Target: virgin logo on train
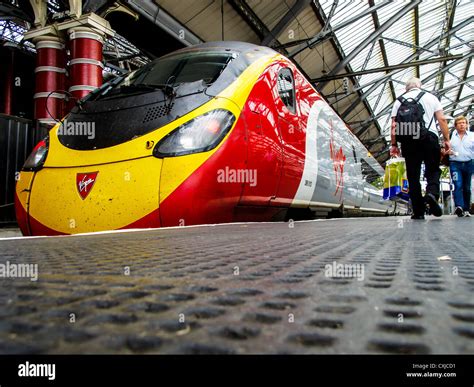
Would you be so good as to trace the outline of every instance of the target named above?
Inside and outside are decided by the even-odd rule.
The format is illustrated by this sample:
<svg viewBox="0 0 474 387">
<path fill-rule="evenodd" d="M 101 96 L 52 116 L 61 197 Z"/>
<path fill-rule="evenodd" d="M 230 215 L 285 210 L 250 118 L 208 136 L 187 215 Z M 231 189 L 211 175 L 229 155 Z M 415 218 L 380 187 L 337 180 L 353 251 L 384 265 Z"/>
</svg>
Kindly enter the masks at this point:
<svg viewBox="0 0 474 387">
<path fill-rule="evenodd" d="M 78 173 L 76 177 L 76 180 L 78 191 L 82 199 L 84 200 L 88 195 L 92 189 L 94 184 L 95 183 L 98 172 L 94 172 L 90 173 Z"/>
</svg>

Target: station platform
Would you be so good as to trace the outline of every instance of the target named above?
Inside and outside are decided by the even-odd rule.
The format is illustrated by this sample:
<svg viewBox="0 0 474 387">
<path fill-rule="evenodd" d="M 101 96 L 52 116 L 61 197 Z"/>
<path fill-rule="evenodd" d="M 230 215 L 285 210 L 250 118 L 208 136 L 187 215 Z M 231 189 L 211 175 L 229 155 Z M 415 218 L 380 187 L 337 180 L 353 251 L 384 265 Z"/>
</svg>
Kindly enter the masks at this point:
<svg viewBox="0 0 474 387">
<path fill-rule="evenodd" d="M 474 218 L 430 217 L 423 221 L 412 221 L 407 217 L 361 218 L 279 223 L 236 224 L 107 233 L 66 237 L 13 238 L 0 240 L 0 264 L 38 264 L 38 278 L 0 278 L 0 352 L 11 354 L 157 353 L 168 354 L 304 354 L 308 353 L 327 354 L 390 353 L 401 354 L 474 354 Z M 362 269 L 357 272 L 332 270 L 339 266 Z"/>
</svg>

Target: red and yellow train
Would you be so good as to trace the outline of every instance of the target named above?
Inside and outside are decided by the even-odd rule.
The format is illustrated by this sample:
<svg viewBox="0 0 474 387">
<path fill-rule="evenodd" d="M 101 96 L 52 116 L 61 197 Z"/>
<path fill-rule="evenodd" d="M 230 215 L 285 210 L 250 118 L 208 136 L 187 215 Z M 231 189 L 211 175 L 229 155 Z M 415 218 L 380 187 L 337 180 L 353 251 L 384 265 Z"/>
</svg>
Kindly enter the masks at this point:
<svg viewBox="0 0 474 387">
<path fill-rule="evenodd" d="M 340 208 L 362 214 L 386 214 L 394 203 L 382 201 L 381 193 L 369 183 L 383 174 L 382 168 L 290 60 L 271 49 L 241 42 L 214 42 L 180 50 L 160 58 L 139 69 L 105 84 L 87 96 L 59 123 L 51 129 L 47 138 L 37 145 L 25 164 L 16 186 L 16 210 L 18 222 L 24 235 L 57 235 L 132 228 L 148 228 L 243 221 L 262 221 L 279 220 L 293 216 L 327 213 Z"/>
</svg>

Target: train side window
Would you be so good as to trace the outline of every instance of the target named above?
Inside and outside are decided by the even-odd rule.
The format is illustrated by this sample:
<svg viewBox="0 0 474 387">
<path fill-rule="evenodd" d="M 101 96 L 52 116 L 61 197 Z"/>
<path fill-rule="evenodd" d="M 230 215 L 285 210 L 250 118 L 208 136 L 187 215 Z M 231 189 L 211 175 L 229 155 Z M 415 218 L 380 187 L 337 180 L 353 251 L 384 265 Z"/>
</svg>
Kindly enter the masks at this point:
<svg viewBox="0 0 474 387">
<path fill-rule="evenodd" d="M 296 113 L 296 102 L 295 93 L 294 80 L 293 75 L 291 69 L 287 68 L 284 68 L 279 71 L 278 76 L 277 84 L 279 96 L 285 105 L 291 112 Z"/>
<path fill-rule="evenodd" d="M 353 156 L 354 158 L 355 163 L 358 163 L 356 151 L 354 145 L 352 145 Z"/>
<path fill-rule="evenodd" d="M 367 182 L 371 184 L 380 177 L 378 173 L 370 165 L 365 159 L 362 158 L 360 159 L 361 163 L 361 170 L 363 177 Z"/>
</svg>

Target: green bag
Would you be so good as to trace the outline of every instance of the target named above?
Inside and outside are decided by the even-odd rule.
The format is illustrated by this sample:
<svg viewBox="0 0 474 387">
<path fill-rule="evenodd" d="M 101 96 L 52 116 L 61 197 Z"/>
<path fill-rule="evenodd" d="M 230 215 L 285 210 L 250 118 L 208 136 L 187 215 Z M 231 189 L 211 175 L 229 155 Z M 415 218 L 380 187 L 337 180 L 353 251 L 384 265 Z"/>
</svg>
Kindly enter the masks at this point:
<svg viewBox="0 0 474 387">
<path fill-rule="evenodd" d="M 408 190 L 409 192 L 408 181 L 406 175 L 406 168 L 405 159 L 402 157 L 397 157 L 391 159 L 387 161 L 385 171 L 384 179 L 383 198 L 386 200 L 395 200 L 400 199 L 408 201 L 409 199 Z"/>
</svg>

